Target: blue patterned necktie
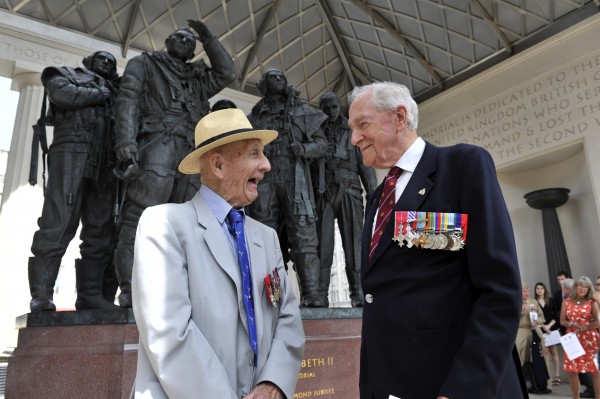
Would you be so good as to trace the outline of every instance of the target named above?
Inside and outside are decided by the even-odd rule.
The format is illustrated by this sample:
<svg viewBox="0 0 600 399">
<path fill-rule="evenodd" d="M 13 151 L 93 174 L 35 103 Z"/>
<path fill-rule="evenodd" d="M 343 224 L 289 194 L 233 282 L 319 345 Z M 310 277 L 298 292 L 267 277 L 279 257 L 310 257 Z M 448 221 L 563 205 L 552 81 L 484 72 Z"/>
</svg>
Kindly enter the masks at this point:
<svg viewBox="0 0 600 399">
<path fill-rule="evenodd" d="M 227 220 L 227 225 L 230 232 L 235 238 L 237 243 L 238 255 L 237 257 L 241 272 L 242 288 L 243 300 L 245 304 L 250 343 L 254 353 L 254 364 L 256 367 L 258 349 L 255 317 L 253 304 L 251 276 L 248 252 L 244 230 L 244 215 L 242 211 L 234 209 L 230 210 Z"/>
</svg>

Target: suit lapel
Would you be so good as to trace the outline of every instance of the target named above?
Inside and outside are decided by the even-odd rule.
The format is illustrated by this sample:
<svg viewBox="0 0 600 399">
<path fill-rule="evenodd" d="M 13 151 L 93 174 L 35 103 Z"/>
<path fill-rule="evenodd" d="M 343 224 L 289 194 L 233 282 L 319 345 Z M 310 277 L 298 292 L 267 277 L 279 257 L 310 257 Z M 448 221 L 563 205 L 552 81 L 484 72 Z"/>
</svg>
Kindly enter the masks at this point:
<svg viewBox="0 0 600 399">
<path fill-rule="evenodd" d="M 372 262 L 367 262 L 368 266 L 376 262 L 379 257 L 385 252 L 392 243 L 392 239 L 394 234 L 395 216 L 395 211 L 414 211 L 419 210 L 422 204 L 430 193 L 434 183 L 429 177 L 436 169 L 436 157 L 435 148 L 428 143 L 426 143 L 425 151 L 406 187 L 393 209 L 392 213 L 381 238 L 374 252 Z M 374 221 L 370 220 L 371 229 Z M 371 219 L 375 216 L 373 210 Z M 382 191 L 378 188 L 378 192 Z M 378 206 L 375 203 L 374 207 Z"/>
<path fill-rule="evenodd" d="M 237 259 L 231 250 L 230 244 L 221 226 L 216 219 L 212 211 L 199 194 L 196 194 L 192 201 L 196 210 L 199 225 L 205 229 L 204 239 L 217 265 L 230 277 L 236 288 L 239 314 L 245 328 L 248 330 L 242 294 L 241 281 L 241 276 Z"/>
<path fill-rule="evenodd" d="M 361 275 L 370 267 L 369 256 L 369 252 L 373 229 L 374 220 L 378 205 L 379 200 L 383 187 L 383 182 L 377 188 L 370 197 L 367 202 L 363 231 L 361 257 Z"/>
<path fill-rule="evenodd" d="M 264 250 L 265 246 L 263 238 L 259 233 L 256 227 L 256 222 L 250 218 L 246 218 L 246 228 L 248 248 L 251 265 L 251 271 L 254 302 L 254 310 L 256 323 L 257 339 L 260 353 L 262 337 L 264 333 L 263 328 L 263 306 L 266 300 L 265 295 L 264 277 L 268 272 L 269 264 Z"/>
<path fill-rule="evenodd" d="M 240 285 L 239 268 L 237 264 L 237 260 L 230 249 L 230 244 L 222 228 L 214 216 L 211 210 L 198 193 L 192 200 L 197 212 L 198 222 L 206 231 L 204 235 L 204 239 L 216 262 L 234 281 L 236 285 Z M 241 290 L 238 286 L 238 290 L 241 294 Z"/>
</svg>

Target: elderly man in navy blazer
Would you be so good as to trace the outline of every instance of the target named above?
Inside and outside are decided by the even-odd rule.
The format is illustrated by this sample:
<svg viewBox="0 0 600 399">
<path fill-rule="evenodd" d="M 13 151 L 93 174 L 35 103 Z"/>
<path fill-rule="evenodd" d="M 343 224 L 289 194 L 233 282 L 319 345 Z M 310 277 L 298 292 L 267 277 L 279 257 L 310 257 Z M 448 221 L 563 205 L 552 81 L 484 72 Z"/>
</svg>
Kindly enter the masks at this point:
<svg viewBox="0 0 600 399">
<path fill-rule="evenodd" d="M 515 399 L 527 397 L 514 345 L 521 309 L 520 277 L 511 222 L 496 176 L 494 163 L 488 152 L 479 147 L 463 144 L 437 148 L 417 136 L 418 108 L 407 88 L 397 83 L 383 82 L 355 88 L 350 95 L 349 124 L 352 130 L 352 143 L 361 149 L 365 165 L 383 169 L 392 169 L 385 181 L 368 200 L 363 235 L 361 279 L 365 295 L 360 366 L 360 399 L 427 399 L 431 398 L 470 399 Z"/>
</svg>

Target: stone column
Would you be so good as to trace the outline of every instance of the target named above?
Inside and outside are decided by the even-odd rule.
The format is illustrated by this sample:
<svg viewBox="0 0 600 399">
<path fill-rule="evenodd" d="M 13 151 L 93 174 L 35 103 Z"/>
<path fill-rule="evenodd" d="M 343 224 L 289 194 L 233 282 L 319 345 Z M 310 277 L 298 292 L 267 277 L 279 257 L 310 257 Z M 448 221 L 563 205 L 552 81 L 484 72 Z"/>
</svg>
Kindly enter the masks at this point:
<svg viewBox="0 0 600 399">
<path fill-rule="evenodd" d="M 595 134 L 588 134 L 584 139 L 584 144 L 583 146 L 588 168 L 588 171 L 590 175 L 590 180 L 592 191 L 594 195 L 595 203 L 597 213 L 600 217 L 600 157 L 597 156 L 600 151 L 600 135 L 598 135 L 596 130 Z M 600 220 L 596 220 L 595 222 L 600 225 Z"/>
<path fill-rule="evenodd" d="M 27 263 L 30 255 L 31 238 L 37 227 L 37 219 L 41 213 L 43 198 L 41 178 L 41 162 L 38 175 L 38 184 L 32 188 L 28 182 L 32 138 L 33 134 L 32 125 L 38 121 L 43 95 L 43 88 L 40 81 L 40 73 L 25 72 L 13 75 L 12 88 L 20 92 L 11 145 L 8 159 L 0 213 L 0 265 L 0 281 L 5 282 L 0 294 L 0 348 L 13 347 L 17 344 L 17 336 L 14 324 L 17 316 L 28 312 L 30 299 L 27 270 Z"/>
<path fill-rule="evenodd" d="M 20 186 L 28 185 L 29 169 L 31 154 L 31 147 L 33 132 L 32 125 L 34 125 L 39 117 L 43 96 L 43 87 L 40 80 L 40 73 L 34 72 L 26 72 L 15 75 L 12 79 L 12 89 L 20 92 L 19 99 L 13 132 L 10 150 L 7 162 L 7 166 L 2 198 L 0 205 L 0 212 L 12 193 L 16 191 Z M 40 157 L 38 171 L 38 184 L 42 185 L 41 175 L 42 167 L 40 150 Z"/>
<path fill-rule="evenodd" d="M 556 274 L 561 270 L 566 272 L 571 275 L 570 267 L 559 220 L 557 215 L 556 208 L 561 206 L 567 202 L 570 190 L 565 188 L 551 188 L 547 189 L 537 190 L 524 195 L 527 204 L 531 207 L 542 211 L 543 228 L 546 254 L 551 292 L 554 292 L 560 289 L 556 280 Z"/>
</svg>

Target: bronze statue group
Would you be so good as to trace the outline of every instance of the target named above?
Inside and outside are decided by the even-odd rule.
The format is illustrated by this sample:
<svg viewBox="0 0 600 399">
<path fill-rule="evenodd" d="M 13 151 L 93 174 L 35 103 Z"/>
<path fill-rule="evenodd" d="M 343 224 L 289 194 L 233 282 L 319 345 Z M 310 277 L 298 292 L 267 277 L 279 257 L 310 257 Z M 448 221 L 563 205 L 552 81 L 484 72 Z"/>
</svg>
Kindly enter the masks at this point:
<svg viewBox="0 0 600 399">
<path fill-rule="evenodd" d="M 194 129 L 199 120 L 210 112 L 209 99 L 233 81 L 237 73 L 232 58 L 204 23 L 189 19 L 189 28 L 179 28 L 165 40 L 165 50 L 144 53 L 128 61 L 122 77 L 118 76 L 114 55 L 101 50 L 85 58 L 81 68 L 47 66 L 41 77 L 49 100 L 47 123 L 55 127 L 48 158 L 48 179 L 39 229 L 34 235 L 28 267 L 32 312 L 56 310 L 52 295 L 63 256 L 81 223 L 80 259 L 75 261 L 77 298 L 75 309 L 116 309 L 115 296 L 120 287 L 118 302 L 123 309 L 132 307 L 131 286 L 134 244 L 139 217 L 147 207 L 165 203 L 181 203 L 191 199 L 201 186 L 199 176 L 183 174 L 176 169 L 180 161 L 194 149 Z M 264 150 L 273 167 L 261 183 L 259 199 L 247 208 L 247 213 L 278 232 L 285 260 L 293 263 L 301 293 L 301 305 L 307 307 L 327 307 L 330 275 L 333 260 L 335 219 L 339 222 L 352 307 L 363 306 L 359 275 L 360 259 L 360 238 L 363 222 L 363 187 L 369 195 L 376 187 L 374 170 L 363 165 L 360 151 L 351 144 L 347 119 L 340 114 L 340 100 L 335 93 L 324 93 L 319 110 L 302 101 L 281 71 L 267 70 L 256 85 L 263 97 L 253 108 L 248 118 L 256 129 L 274 129 L 281 134 Z M 200 60 L 192 62 L 197 41 L 201 42 L 211 66 Z M 214 108 L 236 107 L 234 103 L 221 101 Z"/>
<path fill-rule="evenodd" d="M 176 30 L 165 41 L 166 51 L 145 52 L 129 61 L 121 78 L 117 76 L 115 57 L 101 50 L 84 59 L 84 68 L 48 67 L 41 76 L 50 102 L 48 117 L 55 130 L 48 160 L 49 178 L 29 265 L 32 312 L 54 311 L 53 290 L 64 252 L 81 222 L 81 258 L 76 261 L 77 309 L 116 309 L 114 274 L 120 287 L 119 306 L 133 309 L 140 336 L 134 397 L 293 398 L 305 342 L 299 307 L 327 308 L 334 241 L 334 223 L 339 224 L 352 306 L 363 307 L 359 387 L 361 399 L 480 398 L 514 399 L 528 397 L 515 344 L 522 294 L 513 230 L 491 155 L 481 147 L 464 144 L 438 148 L 417 135 L 418 107 L 407 87 L 394 82 L 378 82 L 354 88 L 348 97 L 349 117 L 341 116 L 339 96 L 328 92 L 321 96 L 318 110 L 306 103 L 280 70 L 266 70 L 256 84 L 262 96 L 249 115 L 222 102 L 210 113 L 209 100 L 237 77 L 232 58 L 203 22 L 188 20 L 189 27 Z M 300 299 L 294 297 L 286 270 L 291 262 L 299 279 Z M 199 40 L 210 61 L 210 68 L 201 60 L 191 62 Z M 373 167 L 390 170 L 384 182 L 376 187 Z"/>
</svg>

